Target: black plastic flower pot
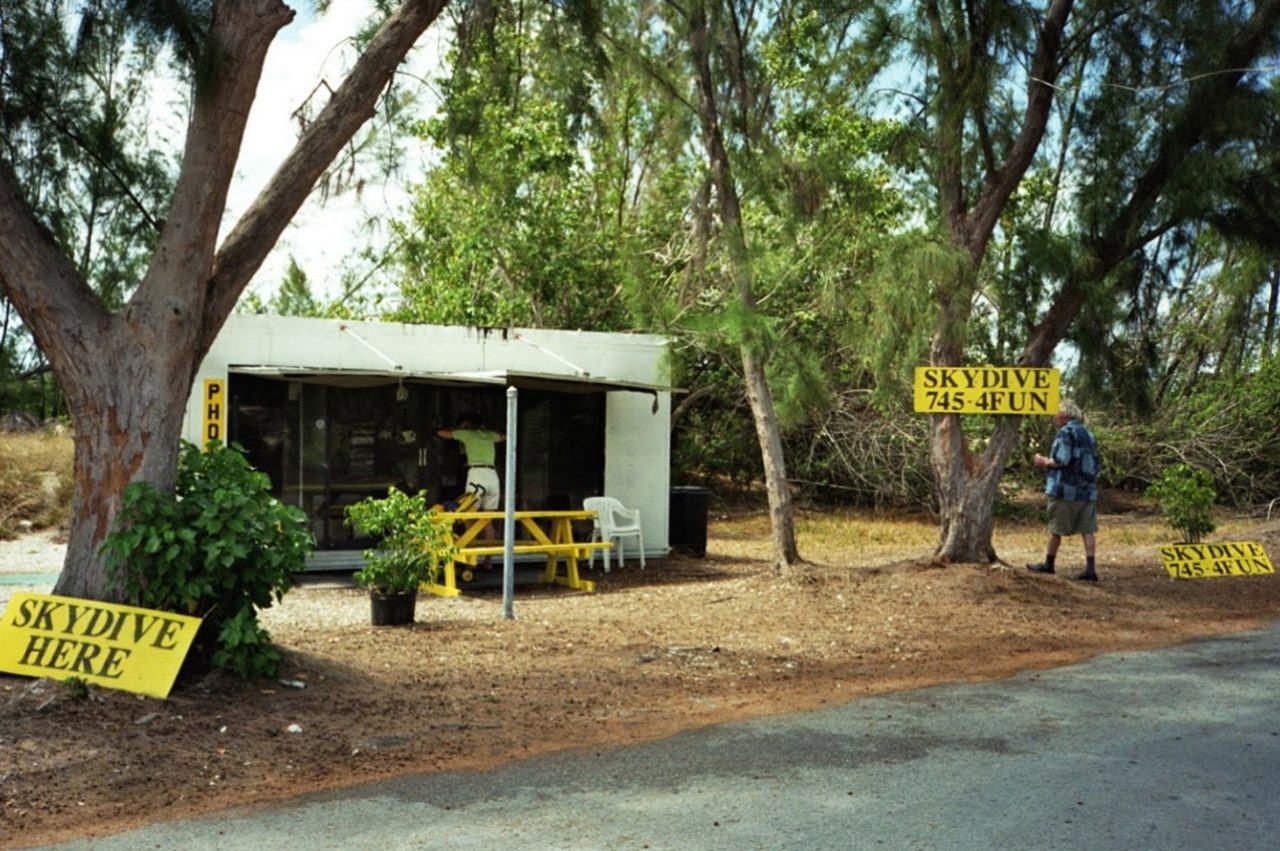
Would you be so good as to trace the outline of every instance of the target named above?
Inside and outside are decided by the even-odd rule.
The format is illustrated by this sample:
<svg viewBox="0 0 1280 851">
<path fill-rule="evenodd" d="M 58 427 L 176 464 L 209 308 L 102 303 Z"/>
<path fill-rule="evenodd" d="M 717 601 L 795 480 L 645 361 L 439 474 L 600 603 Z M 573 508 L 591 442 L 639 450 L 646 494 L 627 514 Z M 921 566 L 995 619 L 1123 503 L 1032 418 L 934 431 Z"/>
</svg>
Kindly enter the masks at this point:
<svg viewBox="0 0 1280 851">
<path fill-rule="evenodd" d="M 417 590 L 404 593 L 385 594 L 375 590 L 370 590 L 371 620 L 373 626 L 386 626 L 410 624 L 414 622 L 417 596 Z"/>
</svg>

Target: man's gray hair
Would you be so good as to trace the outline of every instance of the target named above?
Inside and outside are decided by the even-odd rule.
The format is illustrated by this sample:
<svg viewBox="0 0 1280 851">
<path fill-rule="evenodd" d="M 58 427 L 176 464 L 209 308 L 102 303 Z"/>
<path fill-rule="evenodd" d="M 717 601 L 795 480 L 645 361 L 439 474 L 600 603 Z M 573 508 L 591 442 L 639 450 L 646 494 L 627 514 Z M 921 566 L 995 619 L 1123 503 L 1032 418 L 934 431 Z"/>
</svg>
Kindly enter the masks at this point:
<svg viewBox="0 0 1280 851">
<path fill-rule="evenodd" d="M 1059 413 L 1065 416 L 1069 419 L 1075 419 L 1083 422 L 1084 417 L 1081 409 L 1074 401 L 1067 399 L 1061 399 L 1059 407 Z"/>
</svg>

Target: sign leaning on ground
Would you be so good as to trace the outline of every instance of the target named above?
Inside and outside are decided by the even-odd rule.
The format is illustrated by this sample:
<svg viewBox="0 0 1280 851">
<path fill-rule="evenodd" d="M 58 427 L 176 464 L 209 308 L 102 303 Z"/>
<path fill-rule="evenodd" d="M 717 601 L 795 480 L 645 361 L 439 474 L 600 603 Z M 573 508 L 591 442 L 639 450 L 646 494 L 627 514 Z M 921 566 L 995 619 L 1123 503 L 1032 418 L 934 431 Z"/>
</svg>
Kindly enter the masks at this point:
<svg viewBox="0 0 1280 851">
<path fill-rule="evenodd" d="M 1222 543 L 1174 544 L 1158 547 L 1166 570 L 1172 578 L 1183 579 L 1257 575 L 1274 573 L 1274 569 L 1262 545 L 1256 542 L 1220 542 Z"/>
<path fill-rule="evenodd" d="M 202 619 L 147 609 L 60 596 L 15 593 L 0 620 L 0 671 L 21 675 L 61 680 L 76 677 L 94 684 L 166 699 Z"/>
<path fill-rule="evenodd" d="M 963 367 L 922 366 L 914 370 L 914 410 L 918 413 L 961 414 L 1009 414 L 1020 415 L 1057 414 L 1060 398 L 1060 376 L 1057 368 L 993 367 L 989 366 Z"/>
</svg>

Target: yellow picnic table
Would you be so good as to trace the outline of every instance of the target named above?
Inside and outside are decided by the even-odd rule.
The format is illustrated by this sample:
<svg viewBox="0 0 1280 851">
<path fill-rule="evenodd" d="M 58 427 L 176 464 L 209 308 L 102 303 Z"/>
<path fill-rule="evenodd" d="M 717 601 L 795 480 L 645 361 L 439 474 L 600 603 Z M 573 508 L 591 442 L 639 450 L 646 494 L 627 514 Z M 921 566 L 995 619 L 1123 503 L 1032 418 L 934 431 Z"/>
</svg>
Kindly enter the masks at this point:
<svg viewBox="0 0 1280 851">
<path fill-rule="evenodd" d="M 573 522 L 594 519 L 597 512 L 584 510 L 519 510 L 514 512 L 515 520 L 528 536 L 515 540 L 514 554 L 543 554 L 548 559 L 542 579 L 543 584 L 556 584 L 588 592 L 595 592 L 595 582 L 579 577 L 577 560 L 586 556 L 592 551 L 613 547 L 611 542 L 574 540 Z M 440 517 L 455 530 L 453 543 L 457 550 L 453 560 L 444 565 L 442 581 L 429 583 L 423 587 L 428 592 L 442 596 L 455 596 L 460 593 L 457 583 L 459 564 L 465 575 L 485 558 L 504 555 L 502 540 L 477 540 L 487 523 L 505 520 L 506 514 L 503 510 L 465 510 L 440 513 Z"/>
</svg>

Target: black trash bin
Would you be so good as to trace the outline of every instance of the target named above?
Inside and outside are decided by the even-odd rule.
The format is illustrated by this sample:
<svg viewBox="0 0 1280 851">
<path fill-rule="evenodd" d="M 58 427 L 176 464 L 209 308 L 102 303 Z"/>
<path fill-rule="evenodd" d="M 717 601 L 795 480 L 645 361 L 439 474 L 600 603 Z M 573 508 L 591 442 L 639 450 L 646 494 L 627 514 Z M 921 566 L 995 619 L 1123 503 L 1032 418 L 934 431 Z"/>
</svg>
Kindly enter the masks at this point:
<svg viewBox="0 0 1280 851">
<path fill-rule="evenodd" d="M 672 548 L 691 552 L 699 557 L 705 557 L 706 551 L 708 512 L 710 493 L 706 488 L 695 486 L 678 486 L 672 488 L 670 496 L 669 544 Z"/>
</svg>

